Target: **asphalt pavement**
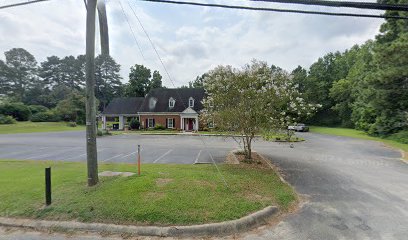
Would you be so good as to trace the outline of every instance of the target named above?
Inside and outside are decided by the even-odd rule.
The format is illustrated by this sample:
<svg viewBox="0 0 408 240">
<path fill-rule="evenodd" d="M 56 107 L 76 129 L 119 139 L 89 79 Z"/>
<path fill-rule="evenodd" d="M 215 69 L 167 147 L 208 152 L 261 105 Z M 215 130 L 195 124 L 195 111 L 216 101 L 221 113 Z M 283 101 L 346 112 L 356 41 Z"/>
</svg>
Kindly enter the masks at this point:
<svg viewBox="0 0 408 240">
<path fill-rule="evenodd" d="M 308 141 L 295 144 L 293 149 L 283 143 L 273 143 L 257 140 L 253 148 L 267 157 L 282 170 L 284 178 L 306 199 L 298 211 L 286 217 L 278 224 L 269 226 L 235 237 L 241 239 L 320 239 L 324 240 L 339 239 L 393 239 L 404 240 L 408 239 L 408 164 L 400 160 L 400 153 L 377 142 L 309 133 L 301 134 Z M 212 154 L 216 162 L 221 162 L 227 152 L 239 146 L 233 140 L 220 137 L 120 135 L 98 138 L 99 156 L 101 162 L 132 162 L 136 158 L 132 155 L 137 145 L 141 143 L 144 161 L 159 163 L 179 163 L 210 162 Z M 65 160 L 66 161 L 84 161 L 84 133 L 72 132 L 68 133 L 51 133 L 0 135 L 0 158 Z M 0 229 L 0 239 L 72 239 L 72 236 L 30 233 Z M 74 239 L 99 239 L 103 236 L 78 236 Z"/>
</svg>

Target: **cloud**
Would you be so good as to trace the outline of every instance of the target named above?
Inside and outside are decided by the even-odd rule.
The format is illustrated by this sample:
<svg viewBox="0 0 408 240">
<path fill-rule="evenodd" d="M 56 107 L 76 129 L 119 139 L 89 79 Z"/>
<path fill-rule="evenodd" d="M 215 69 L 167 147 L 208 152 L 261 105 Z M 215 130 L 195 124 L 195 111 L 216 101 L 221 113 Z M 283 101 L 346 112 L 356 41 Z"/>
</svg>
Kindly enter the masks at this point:
<svg viewBox="0 0 408 240">
<path fill-rule="evenodd" d="M 341 51 L 372 38 L 377 34 L 382 20 L 275 13 L 203 8 L 184 6 L 162 5 L 151 3 L 132 2 L 135 11 L 149 35 L 173 80 L 175 85 L 186 84 L 197 76 L 219 65 L 231 65 L 240 67 L 254 58 L 292 70 L 298 65 L 306 67 L 328 52 Z M 36 56 L 37 60 L 42 61 L 52 55 L 62 56 L 83 54 L 85 50 L 85 9 L 82 1 L 76 0 L 53 1 L 0 11 L 0 51 L 4 52 L 14 47 L 23 47 Z M 107 2 L 111 54 L 122 66 L 122 76 L 126 82 L 130 66 L 137 63 L 160 71 L 164 77 L 163 81 L 170 88 L 173 84 L 166 75 L 162 66 L 142 28 L 130 9 L 127 1 L 122 1 L 123 7 L 137 39 L 138 45 L 136 44 L 127 21 L 117 0 L 112 0 Z M 302 6 L 294 8 L 310 9 Z M 275 8 L 283 5 L 274 5 Z M 101 50 L 97 45 L 97 51 Z"/>
</svg>

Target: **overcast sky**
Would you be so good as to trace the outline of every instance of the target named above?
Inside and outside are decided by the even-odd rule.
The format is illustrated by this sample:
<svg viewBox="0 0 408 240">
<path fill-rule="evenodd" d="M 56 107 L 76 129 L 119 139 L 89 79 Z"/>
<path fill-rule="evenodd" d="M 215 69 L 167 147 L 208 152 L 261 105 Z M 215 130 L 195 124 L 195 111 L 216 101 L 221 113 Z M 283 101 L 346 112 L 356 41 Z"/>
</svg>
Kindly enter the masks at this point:
<svg viewBox="0 0 408 240">
<path fill-rule="evenodd" d="M 149 42 L 129 7 L 129 2 L 133 6 L 161 56 L 176 86 L 186 84 L 197 76 L 219 65 L 241 66 L 254 58 L 279 66 L 289 71 L 300 65 L 306 67 L 328 52 L 341 51 L 372 38 L 376 35 L 383 20 L 292 14 L 206 8 L 200 7 L 172 5 L 126 0 L 121 1 L 140 46 L 139 50 L 119 4 L 119 0 L 108 0 L 107 5 L 111 54 L 122 67 L 123 82 L 127 82 L 130 65 L 142 64 L 150 68 L 159 70 L 163 77 L 163 83 L 168 87 L 173 87 Z M 25 48 L 35 56 L 38 62 L 44 61 L 47 56 L 56 55 L 62 57 L 68 55 L 77 55 L 85 53 L 85 8 L 82 0 L 55 0 L 48 2 L 40 3 L 27 6 L 0 10 L 0 53 L 15 47 Z M 282 8 L 280 4 L 271 4 L 249 3 L 243 0 L 218 0 L 217 3 L 236 4 Z M 286 8 L 311 9 L 310 7 L 282 6 Z M 0 6 L 14 1 L 9 0 L 0 0 Z M 323 7 L 311 7 L 315 10 L 329 10 Z M 100 52 L 99 35 L 97 41 L 97 52 Z M 378 13 L 373 10 L 365 13 Z M 5 59 L 2 53 L 0 58 Z M 208 0 L 202 2 L 215 2 Z"/>
</svg>

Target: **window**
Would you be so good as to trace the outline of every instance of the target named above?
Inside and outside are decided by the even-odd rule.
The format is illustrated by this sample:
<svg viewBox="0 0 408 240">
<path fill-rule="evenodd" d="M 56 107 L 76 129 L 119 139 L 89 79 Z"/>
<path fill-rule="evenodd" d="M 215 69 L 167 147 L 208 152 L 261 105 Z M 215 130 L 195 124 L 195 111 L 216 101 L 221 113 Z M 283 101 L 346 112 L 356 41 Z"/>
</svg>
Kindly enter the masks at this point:
<svg viewBox="0 0 408 240">
<path fill-rule="evenodd" d="M 168 118 L 167 121 L 167 128 L 174 128 L 174 119 L 172 118 Z"/>
<path fill-rule="evenodd" d="M 173 108 L 175 104 L 175 100 L 172 98 L 170 98 L 169 101 L 169 108 Z"/>
<path fill-rule="evenodd" d="M 149 118 L 148 121 L 148 128 L 153 128 L 154 126 L 155 121 L 154 120 L 153 118 Z"/>
<path fill-rule="evenodd" d="M 194 107 L 194 100 L 191 96 L 189 99 L 189 107 Z"/>
</svg>

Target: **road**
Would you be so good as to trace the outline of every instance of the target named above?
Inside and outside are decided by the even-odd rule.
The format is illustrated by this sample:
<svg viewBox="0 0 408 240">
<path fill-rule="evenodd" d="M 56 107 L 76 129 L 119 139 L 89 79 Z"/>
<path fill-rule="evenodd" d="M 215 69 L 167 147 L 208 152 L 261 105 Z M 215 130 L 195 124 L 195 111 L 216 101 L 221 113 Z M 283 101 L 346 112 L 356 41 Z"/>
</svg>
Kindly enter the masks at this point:
<svg viewBox="0 0 408 240">
<path fill-rule="evenodd" d="M 408 165 L 400 160 L 400 153 L 384 146 L 380 143 L 343 137 L 306 133 L 301 135 L 308 141 L 296 144 L 294 148 L 289 148 L 287 144 L 282 144 L 257 141 L 254 145 L 255 150 L 270 158 L 272 162 L 282 170 L 285 179 L 294 186 L 297 192 L 301 194 L 307 199 L 296 213 L 289 215 L 276 225 L 263 227 L 255 231 L 240 235 L 238 239 L 320 239 L 324 240 L 337 239 L 396 239 L 406 240 L 408 235 Z M 114 148 L 116 152 L 111 154 L 120 154 L 122 150 L 126 150 L 127 155 L 140 140 L 142 145 L 146 147 L 145 152 L 158 148 L 156 155 L 152 153 L 149 161 L 153 162 L 162 156 L 157 162 L 171 162 L 194 163 L 199 152 L 203 153 L 206 148 L 220 161 L 225 153 L 236 146 L 236 142 L 217 137 L 169 136 L 136 136 L 123 135 L 98 139 L 98 145 L 102 148 Z M 56 146 L 65 147 L 78 147 L 83 142 L 81 133 L 64 133 L 64 140 L 57 136 L 44 139 L 39 138 L 38 134 L 21 137 L 17 136 L 9 137 L 0 136 L 0 158 L 5 154 L 3 149 L 12 148 L 16 144 L 28 146 L 46 147 L 50 143 Z M 61 235 L 43 235 L 39 238 L 37 233 L 27 233 L 19 231 L 6 231 L 0 229 L 0 239 L 66 239 Z M 97 239 L 99 236 L 77 236 L 76 239 Z M 131 161 L 131 159 L 117 157 L 106 161 Z M 204 162 L 209 161 L 208 156 L 200 154 L 199 159 Z M 107 159 L 108 155 L 101 155 L 102 161 Z M 207 144 L 204 148 L 202 140 Z M 164 156 L 170 149 L 174 149 Z"/>
</svg>

